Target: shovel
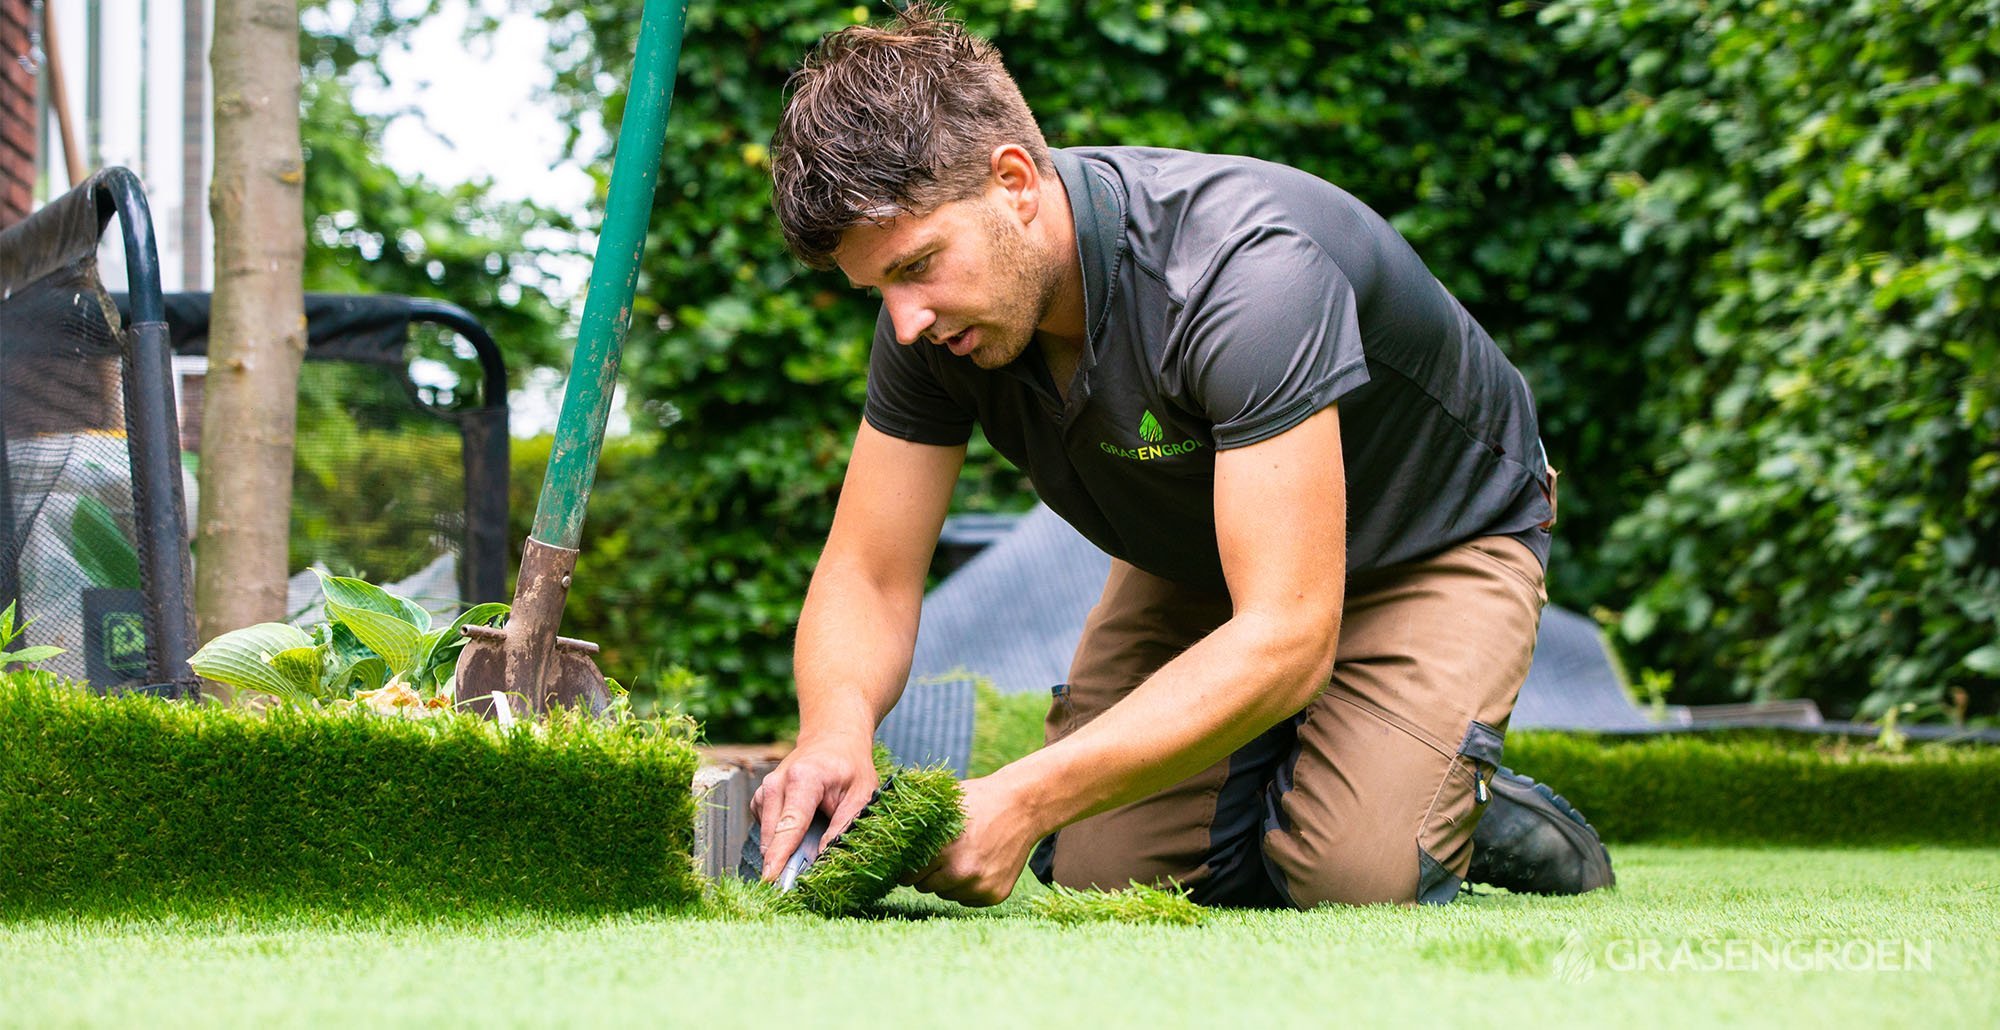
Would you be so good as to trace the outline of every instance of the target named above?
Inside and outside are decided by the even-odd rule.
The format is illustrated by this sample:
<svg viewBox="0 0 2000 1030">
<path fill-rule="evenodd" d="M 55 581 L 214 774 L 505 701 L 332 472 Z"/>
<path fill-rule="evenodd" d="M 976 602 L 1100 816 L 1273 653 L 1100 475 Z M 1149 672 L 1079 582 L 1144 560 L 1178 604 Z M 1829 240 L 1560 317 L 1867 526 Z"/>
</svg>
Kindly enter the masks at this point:
<svg viewBox="0 0 2000 1030">
<path fill-rule="evenodd" d="M 686 15 L 685 0 L 645 0 L 631 84 L 617 142 L 604 219 L 548 467 L 531 532 L 525 544 L 509 619 L 503 628 L 465 626 L 466 643 L 456 666 L 457 695 L 475 712 L 507 718 L 502 694 L 536 714 L 555 703 L 601 712 L 607 701 L 606 681 L 595 660 L 597 645 L 556 635 L 576 564 L 585 510 L 603 440 L 623 342 L 629 327 L 636 282 L 657 181 Z"/>
</svg>

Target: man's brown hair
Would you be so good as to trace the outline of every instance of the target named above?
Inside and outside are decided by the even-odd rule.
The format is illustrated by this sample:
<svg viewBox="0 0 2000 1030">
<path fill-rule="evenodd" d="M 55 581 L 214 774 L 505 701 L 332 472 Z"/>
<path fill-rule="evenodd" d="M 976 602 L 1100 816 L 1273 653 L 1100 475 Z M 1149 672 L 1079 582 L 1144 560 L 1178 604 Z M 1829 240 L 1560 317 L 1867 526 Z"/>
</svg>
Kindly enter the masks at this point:
<svg viewBox="0 0 2000 1030">
<path fill-rule="evenodd" d="M 787 84 L 788 98 L 771 146 L 775 207 L 788 247 L 805 265 L 822 270 L 834 267 L 832 255 L 846 229 L 908 213 L 923 215 L 946 203 L 976 195 L 989 181 L 991 152 L 1005 144 L 1021 145 L 1044 173 L 1053 174 L 1047 145 L 1019 90 L 990 42 L 971 35 L 939 5 L 918 3 L 884 26 L 854 25 L 822 37 Z"/>
</svg>

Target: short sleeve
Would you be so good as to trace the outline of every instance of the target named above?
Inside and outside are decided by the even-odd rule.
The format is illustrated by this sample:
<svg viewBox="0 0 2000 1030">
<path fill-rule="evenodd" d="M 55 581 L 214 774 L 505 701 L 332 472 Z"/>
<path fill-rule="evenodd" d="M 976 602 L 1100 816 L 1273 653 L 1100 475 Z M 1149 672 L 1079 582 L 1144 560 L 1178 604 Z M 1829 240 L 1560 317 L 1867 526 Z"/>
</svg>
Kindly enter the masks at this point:
<svg viewBox="0 0 2000 1030">
<path fill-rule="evenodd" d="M 1296 232 L 1276 227 L 1262 227 L 1230 241 L 1191 292 L 1176 334 L 1177 367 L 1189 401 L 1211 421 L 1217 449 L 1245 446 L 1282 433 L 1369 381 L 1352 284 L 1319 244 Z"/>
<path fill-rule="evenodd" d="M 903 346 L 896 341 L 892 324 L 885 308 L 878 318 L 870 353 L 864 416 L 873 427 L 889 436 L 915 443 L 943 446 L 959 446 L 969 440 L 975 415 L 947 392 L 918 346 Z"/>
</svg>

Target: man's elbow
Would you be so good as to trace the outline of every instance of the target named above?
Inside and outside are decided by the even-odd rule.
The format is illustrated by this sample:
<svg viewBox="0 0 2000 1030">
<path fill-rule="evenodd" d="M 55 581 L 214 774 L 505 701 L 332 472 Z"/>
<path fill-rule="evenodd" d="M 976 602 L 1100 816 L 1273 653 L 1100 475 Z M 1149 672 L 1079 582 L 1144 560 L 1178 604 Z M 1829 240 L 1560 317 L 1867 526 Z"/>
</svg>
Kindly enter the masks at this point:
<svg viewBox="0 0 2000 1030">
<path fill-rule="evenodd" d="M 1287 713 L 1295 712 L 1313 701 L 1329 682 L 1335 665 L 1341 617 L 1337 611 L 1329 614 L 1294 614 L 1273 626 L 1274 667 L 1280 671 L 1281 687 Z"/>
</svg>

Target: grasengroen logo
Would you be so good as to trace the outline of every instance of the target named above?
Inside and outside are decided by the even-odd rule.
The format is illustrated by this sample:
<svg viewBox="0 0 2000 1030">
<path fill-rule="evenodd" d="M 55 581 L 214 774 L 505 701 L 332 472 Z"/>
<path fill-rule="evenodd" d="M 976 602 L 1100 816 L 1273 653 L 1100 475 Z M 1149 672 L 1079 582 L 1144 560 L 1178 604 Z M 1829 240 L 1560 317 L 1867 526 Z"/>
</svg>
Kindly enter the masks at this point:
<svg viewBox="0 0 2000 1030">
<path fill-rule="evenodd" d="M 1100 442 L 1099 447 L 1105 453 L 1128 460 L 1143 461 L 1165 458 L 1193 452 L 1201 447 L 1199 440 L 1190 439 L 1175 443 L 1164 443 L 1164 429 L 1150 410 L 1142 412 L 1137 434 L 1143 443 L 1137 448 L 1127 449 L 1108 442 Z"/>
</svg>

